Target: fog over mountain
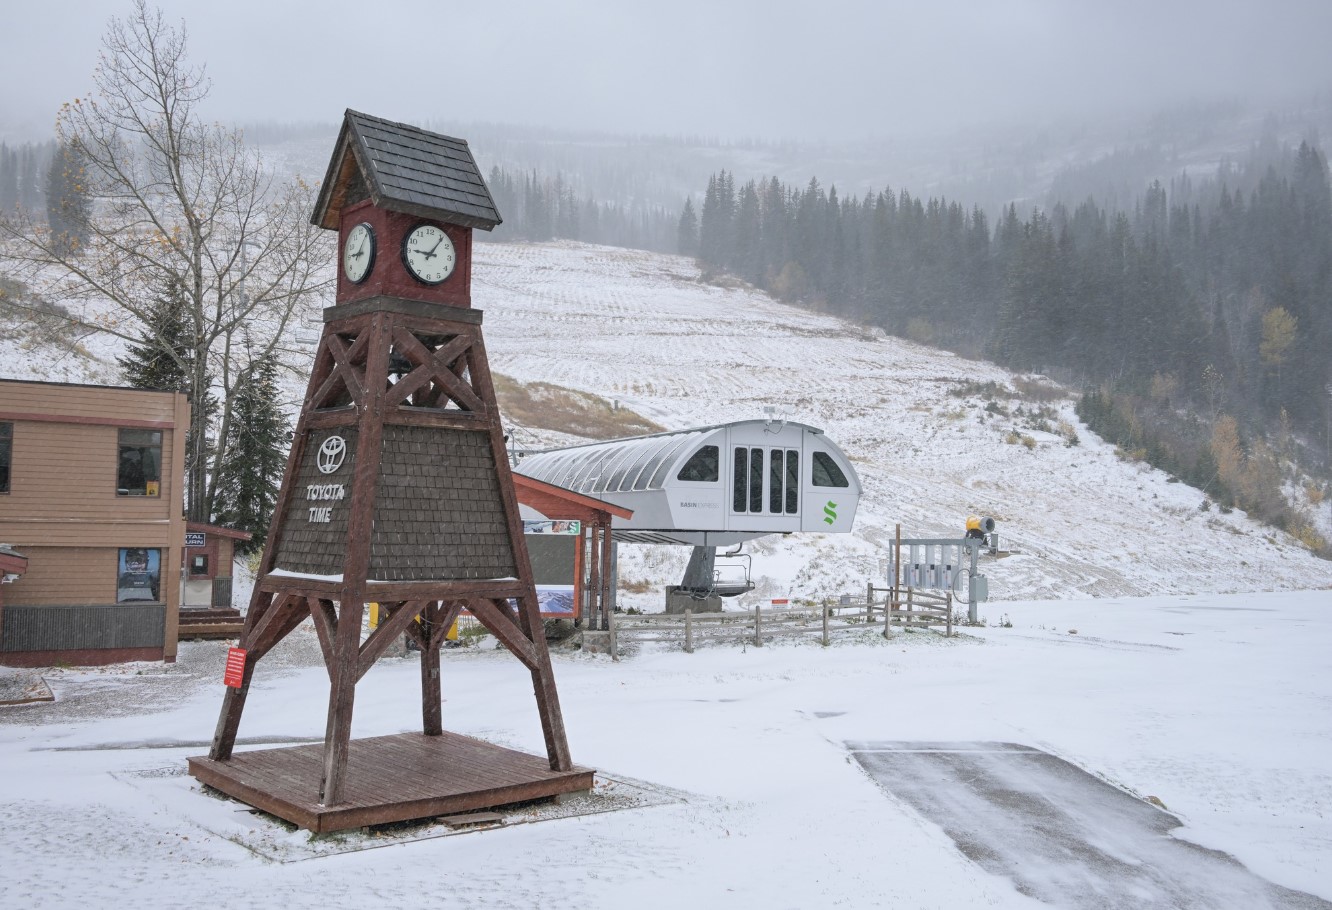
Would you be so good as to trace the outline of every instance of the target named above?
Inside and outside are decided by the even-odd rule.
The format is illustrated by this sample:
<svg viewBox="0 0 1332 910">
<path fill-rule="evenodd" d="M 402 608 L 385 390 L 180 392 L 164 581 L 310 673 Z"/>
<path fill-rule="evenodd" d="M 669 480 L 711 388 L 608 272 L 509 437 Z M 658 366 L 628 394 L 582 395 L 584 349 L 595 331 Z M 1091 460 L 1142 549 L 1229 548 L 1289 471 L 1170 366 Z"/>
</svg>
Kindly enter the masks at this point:
<svg viewBox="0 0 1332 910">
<path fill-rule="evenodd" d="M 833 0 L 813 7 L 788 0 L 627 4 L 610 0 L 441 4 L 388 0 L 372 5 L 334 0 L 319 5 L 163 0 L 165 14 L 188 25 L 193 60 L 206 63 L 214 84 L 210 113 L 223 121 L 333 121 L 346 106 L 416 123 L 428 119 L 516 123 L 622 132 L 809 140 L 907 136 L 1070 117 L 1094 120 L 1180 103 L 1232 99 L 1308 98 L 1332 86 L 1332 59 L 1324 45 L 1332 29 L 1332 6 L 1318 0 L 1125 0 L 1112 4 L 1071 4 L 1054 0 L 1012 0 L 1002 3 Z M 0 33 L 0 73 L 12 90 L 0 100 L 0 139 L 46 139 L 60 103 L 87 94 L 107 16 L 128 14 L 130 3 L 73 0 L 60 4 L 14 4 Z"/>
</svg>

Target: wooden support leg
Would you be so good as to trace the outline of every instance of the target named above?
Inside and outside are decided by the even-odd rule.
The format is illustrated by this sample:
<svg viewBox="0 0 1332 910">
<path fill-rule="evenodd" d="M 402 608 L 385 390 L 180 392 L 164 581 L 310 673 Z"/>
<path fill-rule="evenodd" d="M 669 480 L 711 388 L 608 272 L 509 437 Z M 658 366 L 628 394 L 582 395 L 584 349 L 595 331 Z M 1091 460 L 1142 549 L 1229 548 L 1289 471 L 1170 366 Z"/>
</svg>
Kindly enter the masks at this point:
<svg viewBox="0 0 1332 910">
<path fill-rule="evenodd" d="M 327 806 L 337 805 L 341 800 L 349 752 L 355 690 L 358 678 L 360 634 L 364 609 L 364 594 L 360 587 L 353 585 L 348 588 L 340 605 L 337 634 L 334 646 L 334 660 L 324 748 L 324 769 L 320 789 L 320 804 Z"/>
<path fill-rule="evenodd" d="M 210 759 L 224 761 L 231 758 L 251 680 L 256 662 L 248 658 L 243 672 L 242 685 L 238 688 L 226 687 L 222 707 L 209 754 Z"/>
<path fill-rule="evenodd" d="M 227 687 L 209 755 L 213 760 L 226 760 L 231 757 L 257 656 L 247 656 L 242 685 L 238 688 Z M 247 612 L 245 626 L 241 641 L 246 642 L 267 612 L 274 608 L 274 594 L 256 591 Z"/>
<path fill-rule="evenodd" d="M 225 761 L 231 757 L 252 676 L 257 663 L 287 635 L 303 622 L 309 612 L 303 600 L 284 596 L 269 606 L 261 623 L 258 619 L 252 626 L 247 620 L 248 629 L 240 641 L 247 650 L 242 686 L 238 688 L 227 687 L 209 758 Z"/>
<path fill-rule="evenodd" d="M 441 603 L 433 602 L 422 612 L 422 638 L 424 642 L 421 652 L 421 673 L 423 732 L 426 736 L 437 736 L 442 734 L 442 692 L 440 674 L 440 646 L 434 633 L 435 627 L 442 619 Z"/>
<path fill-rule="evenodd" d="M 538 604 L 533 596 L 524 595 L 519 600 L 519 624 L 523 633 L 533 643 L 537 665 L 531 670 L 533 685 L 551 769 L 557 771 L 570 771 L 573 766 L 569 750 L 556 687 Z"/>
</svg>

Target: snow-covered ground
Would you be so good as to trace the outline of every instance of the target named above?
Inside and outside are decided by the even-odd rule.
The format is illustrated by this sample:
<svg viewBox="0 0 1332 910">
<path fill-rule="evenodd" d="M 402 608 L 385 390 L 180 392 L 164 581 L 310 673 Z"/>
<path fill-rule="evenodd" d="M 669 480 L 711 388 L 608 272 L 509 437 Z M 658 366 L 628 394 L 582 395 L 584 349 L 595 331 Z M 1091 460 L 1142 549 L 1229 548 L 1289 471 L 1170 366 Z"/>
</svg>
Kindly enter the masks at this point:
<svg viewBox="0 0 1332 910">
<path fill-rule="evenodd" d="M 863 590 L 868 579 L 880 578 L 897 523 L 905 537 L 961 537 L 968 514 L 994 516 L 1005 556 L 983 564 L 994 600 L 1331 588 L 1332 562 L 1316 559 L 1288 535 L 1215 507 L 1203 510 L 1204 494 L 1142 464 L 1124 461 L 1077 420 L 1070 397 L 1041 402 L 1018 395 L 1019 377 L 989 363 L 965 359 L 774 301 L 754 290 L 703 285 L 691 260 L 645 252 L 569 243 L 474 245 L 473 299 L 484 314 L 484 332 L 492 370 L 525 382 L 544 381 L 620 402 L 672 430 L 763 416 L 768 405 L 789 419 L 823 428 L 854 460 L 864 488 L 853 534 L 766 538 L 749 545 L 757 587 L 750 599 L 817 597 Z M 84 337 L 75 351 L 40 345 L 22 332 L 0 333 L 0 375 L 11 378 L 114 383 L 120 342 L 104 336 Z M 648 594 L 623 594 L 623 603 L 649 610 L 662 609 L 662 586 L 681 580 L 686 548 L 625 546 L 621 552 L 621 578 L 648 586 Z M 308 373 L 309 357 L 284 379 L 290 413 L 296 413 Z M 530 447 L 566 444 L 569 436 L 518 427 L 518 443 Z M 1305 508 L 1315 528 L 1332 536 L 1332 508 Z M 314 352 L 293 327 L 290 347 Z M 985 384 L 1010 392 L 986 399 L 977 392 Z M 317 312 L 301 321 L 318 325 Z"/>
<path fill-rule="evenodd" d="M 1311 557 L 1297 542 L 1236 512 L 1203 511 L 1204 494 L 1142 464 L 1126 462 L 1080 423 L 1068 398 L 1048 402 L 949 394 L 989 382 L 1014 390 L 1015 376 L 991 364 L 968 360 L 778 303 L 758 292 L 702 285 L 690 260 L 634 251 L 569 244 L 531 245 L 477 244 L 473 304 L 485 312 L 484 330 L 492 369 L 524 381 L 551 382 L 617 400 L 671 429 L 762 417 L 768 404 L 793 420 L 823 428 L 854 460 L 865 490 L 853 534 L 769 538 L 753 545 L 756 598 L 815 597 L 860 590 L 877 575 L 898 522 L 904 537 L 961 537 L 968 514 L 994 516 L 1006 556 L 983 564 L 995 600 L 1322 588 L 1332 587 L 1332 563 Z M 621 576 L 654 583 L 654 593 L 625 602 L 660 610 L 660 584 L 679 582 L 686 554 L 683 548 L 623 547 Z M 1326 502 L 1314 518 L 1325 533 L 1331 532 Z M 1078 436 L 1076 446 L 1057 431 L 1061 420 Z M 1044 407 L 1052 410 L 1039 430 L 1033 413 Z"/>
<path fill-rule="evenodd" d="M 186 643 L 179 665 L 48 672 L 56 702 L 0 709 L 0 888 L 6 907 L 149 906 L 379 906 L 595 908 L 750 907 L 1023 908 L 1045 906 L 965 857 L 939 827 L 871 778 L 848 754 L 847 741 L 1010 742 L 1052 753 L 1141 798 L 1156 797 L 1184 824 L 1171 835 L 1230 854 L 1270 882 L 1332 901 L 1332 677 L 1327 670 L 1332 624 L 1326 593 L 1309 592 L 1005 603 L 1012 626 L 967 629 L 954 640 L 927 633 L 781 645 L 704 647 L 692 654 L 652 645 L 626 660 L 557 651 L 554 663 L 574 760 L 607 774 L 671 789 L 667 804 L 403 843 L 353 832 L 338 846 L 352 851 L 321 857 L 303 832 L 293 833 L 200 793 L 183 771 L 185 757 L 206 751 L 221 700 L 222 644 Z M 542 739 L 527 672 L 504 652 L 487 648 L 445 652 L 445 727 L 540 754 Z M 260 667 L 240 733 L 245 741 L 278 743 L 322 737 L 328 683 L 312 635 L 299 631 Z M 358 688 L 355 737 L 419 730 L 419 669 L 411 659 L 388 658 L 372 669 Z M 289 862 L 276 862 L 248 849 L 260 841 L 284 846 Z M 1057 881 L 1061 869 L 1036 867 L 1026 874 Z M 1175 907 L 1148 892 L 1136 905 Z M 1128 833 L 1105 829 L 1101 841 L 1115 845 Z M 1262 906 L 1237 898 L 1212 908 Z M 990 828 L 1007 824 L 1003 815 L 981 819 Z"/>
<path fill-rule="evenodd" d="M 966 514 L 994 515 L 1007 556 L 984 561 L 994 601 L 981 609 L 989 625 L 948 640 L 929 632 L 750 647 L 714 645 L 692 654 L 649 644 L 622 660 L 558 650 L 554 662 L 574 761 L 661 790 L 663 804 L 422 840 L 348 834 L 337 853 L 200 792 L 183 773 L 185 757 L 206 751 L 221 700 L 223 644 L 185 643 L 178 664 L 44 672 L 56 701 L 0 708 L 0 887 L 4 907 L 72 907 L 86 904 L 531 907 L 1046 907 L 968 858 L 938 826 L 860 768 L 846 743 L 1013 743 L 1051 753 L 1141 798 L 1156 797 L 1183 823 L 1171 834 L 1229 854 L 1274 884 L 1332 899 L 1332 673 L 1332 566 L 1239 513 L 1200 510 L 1202 493 L 1118 456 L 1077 422 L 1066 399 L 1050 404 L 1080 438 L 1076 446 L 1025 417 L 1039 402 L 949 395 L 963 382 L 1013 384 L 1009 373 L 777 304 L 752 291 L 702 286 L 686 260 L 597 247 L 477 245 L 474 278 L 493 370 L 527 381 L 547 381 L 618 400 L 671 428 L 762 416 L 765 404 L 826 430 L 855 460 L 866 491 L 853 535 L 793 537 L 755 544 L 756 598 L 854 592 L 876 575 L 896 522 L 907 536 L 959 535 Z M 484 647 L 445 654 L 445 727 L 530 751 L 543 751 L 529 676 L 511 656 Z M 239 735 L 248 746 L 322 739 L 328 682 L 311 632 L 301 629 L 261 665 Z M 419 671 L 413 661 L 386 657 L 358 687 L 355 737 L 419 730 Z M 661 585 L 679 578 L 684 552 L 625 546 L 621 573 L 655 588 L 621 601 L 659 610 Z M 4 349 L 3 375 L 31 378 L 12 349 Z M 1141 907 L 1170 906 L 1144 893 Z"/>
</svg>

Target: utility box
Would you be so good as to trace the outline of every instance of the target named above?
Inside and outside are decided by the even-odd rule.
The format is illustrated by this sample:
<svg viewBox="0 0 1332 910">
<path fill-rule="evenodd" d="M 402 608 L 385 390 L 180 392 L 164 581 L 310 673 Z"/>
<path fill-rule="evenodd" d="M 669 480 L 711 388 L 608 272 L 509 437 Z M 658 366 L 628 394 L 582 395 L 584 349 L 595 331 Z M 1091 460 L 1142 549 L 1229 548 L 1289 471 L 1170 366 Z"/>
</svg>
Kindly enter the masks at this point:
<svg viewBox="0 0 1332 910">
<path fill-rule="evenodd" d="M 970 578 L 969 600 L 976 602 L 981 602 L 988 601 L 988 581 L 986 577 L 982 575 L 977 575 Z"/>
</svg>

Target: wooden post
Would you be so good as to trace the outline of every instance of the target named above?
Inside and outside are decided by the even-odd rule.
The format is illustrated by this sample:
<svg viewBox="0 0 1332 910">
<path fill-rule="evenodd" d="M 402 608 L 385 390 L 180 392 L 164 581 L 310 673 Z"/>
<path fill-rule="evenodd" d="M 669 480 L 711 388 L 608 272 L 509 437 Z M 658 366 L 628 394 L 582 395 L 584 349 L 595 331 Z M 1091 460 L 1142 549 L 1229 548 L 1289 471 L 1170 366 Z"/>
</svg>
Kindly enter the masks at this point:
<svg viewBox="0 0 1332 910">
<path fill-rule="evenodd" d="M 899 522 L 895 527 L 894 576 L 891 587 L 891 608 L 895 609 L 900 602 L 901 556 L 901 527 Z"/>
<path fill-rule="evenodd" d="M 755 604 L 755 618 L 754 622 L 755 632 L 755 647 L 762 647 L 761 626 L 761 604 Z"/>
<path fill-rule="evenodd" d="M 423 733 L 427 736 L 438 736 L 442 734 L 442 692 L 440 650 L 437 633 L 437 626 L 441 620 L 443 611 L 441 602 L 431 602 L 421 615 L 422 637 L 425 643 L 422 647 L 420 664 L 422 695 Z"/>
<path fill-rule="evenodd" d="M 601 576 L 600 595 L 602 614 L 602 628 L 609 628 L 609 620 L 612 578 L 610 573 L 612 550 L 612 541 L 611 526 L 609 520 L 601 527 L 601 551 L 598 558 L 601 566 L 600 572 Z"/>
<path fill-rule="evenodd" d="M 334 661 L 324 749 L 324 770 L 320 788 L 320 803 L 329 806 L 339 804 L 348 760 L 356 684 L 358 680 L 360 637 L 370 557 L 370 542 L 378 488 L 377 480 L 382 439 L 385 387 L 378 380 L 387 376 L 392 338 L 392 325 L 387 313 L 374 313 L 365 331 L 370 335 L 366 368 L 367 386 L 358 418 L 358 437 L 348 521 L 344 583 L 339 593 L 338 625 L 333 651 Z"/>
<path fill-rule="evenodd" d="M 950 592 L 946 594 L 946 600 L 945 604 L 946 610 L 946 637 L 952 637 L 953 633 L 952 612 L 952 594 Z"/>
<path fill-rule="evenodd" d="M 685 620 L 685 651 L 688 653 L 693 653 L 692 622 L 692 609 L 686 608 L 684 616 Z"/>
<path fill-rule="evenodd" d="M 580 525 L 575 548 L 574 574 L 575 584 L 575 623 L 582 623 L 583 628 L 589 630 L 594 627 L 589 622 L 591 587 L 586 557 L 588 546 L 588 537 L 591 525 L 584 521 Z"/>
<path fill-rule="evenodd" d="M 595 523 L 589 530 L 589 560 L 590 566 L 587 603 L 589 608 L 589 615 L 587 619 L 587 628 L 594 631 L 601 628 L 599 617 L 600 612 L 599 605 L 601 593 L 601 582 L 600 578 L 601 566 L 598 544 L 600 529 Z"/>
<path fill-rule="evenodd" d="M 610 652 L 613 660 L 618 661 L 618 640 L 617 621 L 613 612 L 609 615 L 608 628 L 610 647 Z"/>
<path fill-rule="evenodd" d="M 867 583 L 866 604 L 866 620 L 867 624 L 872 624 L 873 620 L 874 586 L 872 580 Z"/>
<path fill-rule="evenodd" d="M 825 600 L 822 605 L 821 614 L 822 612 L 822 643 L 824 647 L 829 646 L 829 614 L 831 610 L 830 604 Z"/>
</svg>

